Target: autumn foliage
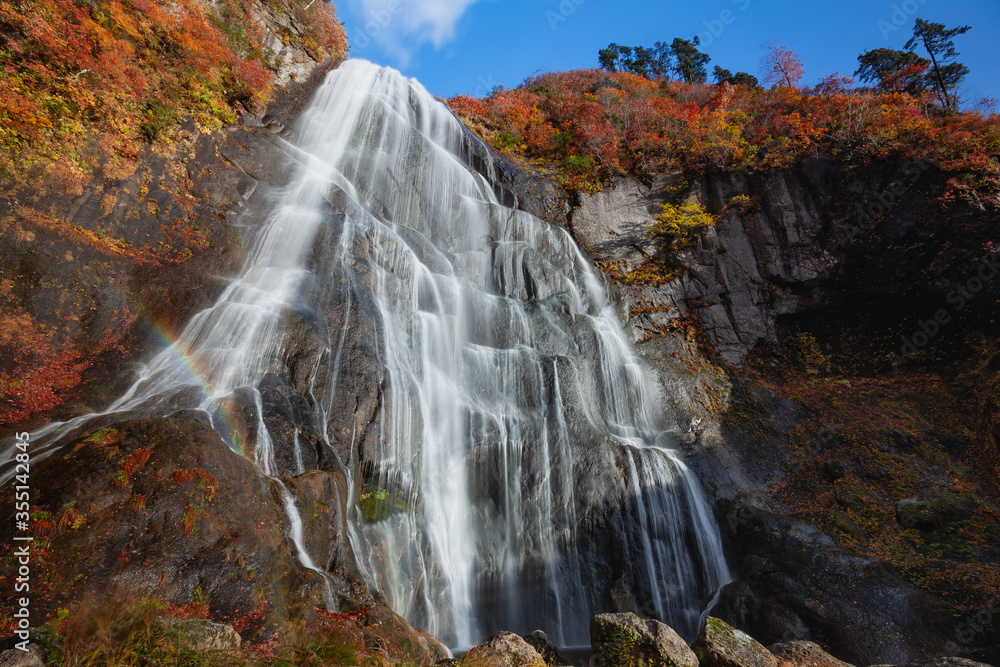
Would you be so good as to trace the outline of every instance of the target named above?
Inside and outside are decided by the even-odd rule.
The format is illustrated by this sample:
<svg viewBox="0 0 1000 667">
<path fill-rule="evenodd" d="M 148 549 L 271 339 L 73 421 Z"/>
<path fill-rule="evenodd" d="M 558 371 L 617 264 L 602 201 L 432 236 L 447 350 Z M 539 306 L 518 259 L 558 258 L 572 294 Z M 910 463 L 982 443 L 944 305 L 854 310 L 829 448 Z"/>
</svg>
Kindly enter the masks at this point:
<svg viewBox="0 0 1000 667">
<path fill-rule="evenodd" d="M 0 0 L 0 180 L 26 178 L 32 167 L 67 158 L 69 167 L 86 171 L 93 166 L 77 159 L 86 138 L 99 134 L 115 155 L 135 157 L 142 143 L 156 138 L 165 129 L 189 115 L 208 129 L 235 121 L 239 110 L 257 108 L 269 98 L 277 60 L 267 44 L 276 37 L 286 43 L 294 36 L 314 58 L 341 54 L 347 49 L 343 31 L 328 2 L 310 3 L 310 7 L 291 0 L 222 0 L 217 3 L 187 0 Z M 267 34 L 260 16 L 262 8 L 305 30 L 302 38 L 279 26 L 271 26 L 272 34 Z"/>
<path fill-rule="evenodd" d="M 690 84 L 674 81 L 655 81 L 630 73 L 608 73 L 597 69 L 533 76 L 517 89 L 499 91 L 482 100 L 461 95 L 448 101 L 455 113 L 497 149 L 513 157 L 560 165 L 564 181 L 571 189 L 597 188 L 602 180 L 623 175 L 644 175 L 681 170 L 694 174 L 714 170 L 765 170 L 792 166 L 812 156 L 824 155 L 850 164 L 890 158 L 916 158 L 950 172 L 972 172 L 986 187 L 996 190 L 1000 149 L 1000 118 L 972 113 L 944 113 L 932 100 L 898 92 L 851 91 L 845 77 L 829 77 L 814 90 L 782 85 L 769 89 L 743 86 Z"/>
<path fill-rule="evenodd" d="M 125 352 L 121 342 L 121 332 L 133 323 L 136 316 L 126 310 L 116 313 L 115 321 L 103 332 L 103 336 L 88 349 L 83 351 L 61 345 L 58 329 L 41 324 L 21 307 L 12 293 L 13 282 L 9 280 L 0 280 L 0 351 L 4 359 L 0 366 L 0 424 L 15 423 L 33 414 L 58 406 L 66 400 L 69 391 L 80 384 L 83 374 L 105 354 Z"/>
</svg>

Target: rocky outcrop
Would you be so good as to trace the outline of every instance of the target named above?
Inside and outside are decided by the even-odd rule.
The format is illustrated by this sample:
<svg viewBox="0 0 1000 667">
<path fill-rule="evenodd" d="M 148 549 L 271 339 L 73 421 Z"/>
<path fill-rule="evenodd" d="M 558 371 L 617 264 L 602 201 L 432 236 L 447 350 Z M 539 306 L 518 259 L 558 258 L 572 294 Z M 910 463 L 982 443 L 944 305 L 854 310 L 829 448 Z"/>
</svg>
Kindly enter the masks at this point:
<svg viewBox="0 0 1000 667">
<path fill-rule="evenodd" d="M 708 617 L 702 631 L 692 647 L 702 667 L 777 667 L 778 661 L 766 648 L 744 632 L 737 630 L 720 620 L 712 617 Z"/>
<path fill-rule="evenodd" d="M 591 644 L 593 651 L 593 664 L 600 666 L 631 665 L 638 667 L 699 667 L 698 658 L 679 635 L 667 625 L 655 620 L 645 620 L 632 613 L 602 614 L 593 617 L 590 624 Z"/>
<path fill-rule="evenodd" d="M 795 667 L 852 667 L 852 666 L 832 656 L 815 643 L 807 641 L 792 641 L 788 642 L 782 642 L 769 646 L 768 650 L 782 663 L 786 663 Z"/>
<path fill-rule="evenodd" d="M 828 307 L 845 319 L 844 329 L 855 331 L 862 316 L 870 329 L 912 322 L 914 331 L 920 331 L 915 315 L 927 317 L 925 302 L 945 304 L 950 289 L 961 287 L 981 270 L 992 276 L 983 247 L 991 238 L 989 213 L 971 206 L 953 206 L 942 216 L 939 196 L 948 186 L 941 174 L 919 163 L 885 163 L 848 173 L 837 163 L 820 159 L 789 169 L 751 176 L 739 173 L 712 173 L 689 181 L 684 174 L 661 175 L 644 182 L 626 179 L 596 194 L 583 193 L 566 223 L 591 257 L 611 274 L 625 275 L 662 254 L 647 231 L 663 204 L 681 197 L 701 203 L 718 221 L 700 234 L 695 247 L 669 259 L 680 275 L 662 285 L 641 280 L 620 286 L 636 341 L 660 335 L 675 319 L 694 317 L 721 361 L 739 367 L 759 342 L 778 343 L 782 319 Z M 975 301 L 977 315 L 961 313 L 962 319 L 983 318 L 997 303 L 1000 287 L 988 279 L 978 284 L 975 297 L 966 289 L 961 306 Z M 880 204 L 892 188 L 905 190 L 905 198 L 893 193 L 889 208 Z M 946 314 L 959 315 L 957 292 Z M 949 242 L 933 244 L 944 235 Z"/>
<path fill-rule="evenodd" d="M 625 288 L 633 335 L 639 341 L 664 328 L 673 319 L 694 315 L 724 362 L 739 366 L 759 341 L 777 341 L 776 318 L 800 307 L 794 285 L 808 285 L 827 275 L 837 261 L 819 242 L 825 219 L 805 183 L 811 174 L 781 172 L 768 175 L 752 186 L 738 176 L 717 175 L 694 186 L 691 193 L 706 202 L 707 210 L 725 212 L 715 225 L 703 231 L 694 250 L 683 252 L 678 260 L 684 268 L 680 276 L 665 285 L 633 285 Z M 685 186 L 682 174 L 655 178 L 648 185 L 628 180 L 604 192 L 580 195 L 580 205 L 572 217 L 572 231 L 598 265 L 612 266 L 618 274 L 628 274 L 661 254 L 648 230 L 667 198 L 665 190 Z M 763 203 L 760 211 L 743 211 L 729 208 L 728 204 L 735 196 L 753 194 Z"/>
<path fill-rule="evenodd" d="M 254 229 L 268 216 L 271 192 L 286 183 L 290 159 L 286 140 L 293 139 L 298 113 L 335 62 L 304 59 L 292 40 L 282 51 L 299 74 L 294 81 L 287 75 L 265 111 L 244 115 L 240 124 L 206 133 L 190 119 L 182 123 L 168 142 L 145 148 L 143 153 L 127 161 L 109 159 L 76 190 L 51 186 L 26 192 L 0 192 L 0 278 L 0 300 L 7 315 L 17 318 L 18 332 L 11 351 L 0 363 L 0 373 L 31 380 L 32 389 L 18 396 L 6 395 L 0 407 L 0 434 L 12 422 L 31 428 L 47 419 L 61 419 L 101 409 L 127 387 L 135 370 L 126 363 L 163 344 L 167 331 L 176 331 L 190 316 L 213 301 L 225 286 L 224 277 L 241 269 L 247 229 Z"/>
<path fill-rule="evenodd" d="M 460 662 L 463 667 L 545 667 L 546 663 L 534 647 L 516 634 L 509 632 L 500 632 L 467 652 Z"/>
</svg>

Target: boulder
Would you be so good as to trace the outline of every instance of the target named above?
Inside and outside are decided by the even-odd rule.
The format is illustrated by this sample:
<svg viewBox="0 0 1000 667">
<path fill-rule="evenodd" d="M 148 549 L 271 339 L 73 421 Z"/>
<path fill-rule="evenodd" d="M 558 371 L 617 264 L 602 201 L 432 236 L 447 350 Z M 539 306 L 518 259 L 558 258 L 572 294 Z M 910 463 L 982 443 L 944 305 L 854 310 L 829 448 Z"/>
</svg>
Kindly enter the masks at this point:
<svg viewBox="0 0 1000 667">
<path fill-rule="evenodd" d="M 832 656 L 815 643 L 808 641 L 789 641 L 775 644 L 769 647 L 770 652 L 782 663 L 787 663 L 795 667 L 853 667 L 848 663 L 844 662 Z"/>
<path fill-rule="evenodd" d="M 463 667 L 545 667 L 545 661 L 534 648 L 518 635 L 510 632 L 501 631 L 485 642 L 471 649 L 462 659 L 460 663 Z"/>
<path fill-rule="evenodd" d="M 705 667 L 777 667 L 778 661 L 765 647 L 743 632 L 732 627 L 718 619 L 709 617 L 692 647 L 700 662 Z"/>
<path fill-rule="evenodd" d="M 973 661 L 968 659 L 956 657 L 940 657 L 929 661 L 921 663 L 909 663 L 905 665 L 875 665 L 871 667 L 993 667 L 986 664 Z"/>
<path fill-rule="evenodd" d="M 672 628 L 658 621 L 641 619 L 633 613 L 598 614 L 591 619 L 590 629 L 593 658 L 592 664 L 598 667 L 616 667 L 623 665 L 638 667 L 698 667 L 699 661 L 695 654 Z"/>
<path fill-rule="evenodd" d="M 41 648 L 38 644 L 32 643 L 28 645 L 28 652 L 17 648 L 11 648 L 0 652 L 0 667 L 44 667 L 45 663 L 45 655 Z"/>
<path fill-rule="evenodd" d="M 546 634 L 539 629 L 524 636 L 524 640 L 535 649 L 549 667 L 571 667 L 572 663 L 562 655 L 558 648 L 554 645 Z"/>
<path fill-rule="evenodd" d="M 977 502 L 971 497 L 941 491 L 930 495 L 925 498 L 908 498 L 898 502 L 896 508 L 896 516 L 899 523 L 903 528 L 914 528 L 924 531 L 931 531 L 941 529 L 952 523 L 967 519 L 972 516 L 978 506 Z"/>
<path fill-rule="evenodd" d="M 158 623 L 170 634 L 175 635 L 186 647 L 198 652 L 207 651 L 238 651 L 241 644 L 241 636 L 231 625 L 223 624 L 203 619 L 177 618 L 161 618 Z"/>
</svg>

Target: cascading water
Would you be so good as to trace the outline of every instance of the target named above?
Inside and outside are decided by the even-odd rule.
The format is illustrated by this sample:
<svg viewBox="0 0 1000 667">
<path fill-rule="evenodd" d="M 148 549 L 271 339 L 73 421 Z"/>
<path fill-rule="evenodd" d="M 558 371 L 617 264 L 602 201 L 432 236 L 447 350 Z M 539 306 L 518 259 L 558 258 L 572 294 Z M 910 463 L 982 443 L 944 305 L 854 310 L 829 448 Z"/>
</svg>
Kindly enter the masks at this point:
<svg viewBox="0 0 1000 667">
<path fill-rule="evenodd" d="M 671 446 L 673 436 L 660 423 L 665 409 L 625 336 L 599 278 L 565 231 L 501 204 L 492 159 L 449 110 L 415 82 L 364 61 L 349 61 L 331 73 L 302 120 L 301 138 L 289 152 L 300 163 L 295 177 L 259 235 L 247 267 L 212 307 L 195 316 L 174 346 L 152 360 L 134 386 L 103 414 L 138 411 L 166 415 L 183 408 L 205 410 L 224 439 L 270 476 L 294 476 L 318 465 L 347 469 L 354 484 L 349 534 L 360 569 L 397 612 L 452 646 L 467 646 L 497 630 L 545 630 L 562 645 L 586 644 L 590 614 L 622 607 L 661 618 L 692 639 L 712 598 L 729 579 L 716 527 L 694 479 Z M 304 566 L 315 567 L 305 549 L 291 494 L 280 486 Z M 279 429 L 268 405 L 281 400 L 290 429 Z M 252 416 L 240 426 L 227 417 L 237 404 Z M 83 422 L 45 429 L 51 440 Z"/>
</svg>

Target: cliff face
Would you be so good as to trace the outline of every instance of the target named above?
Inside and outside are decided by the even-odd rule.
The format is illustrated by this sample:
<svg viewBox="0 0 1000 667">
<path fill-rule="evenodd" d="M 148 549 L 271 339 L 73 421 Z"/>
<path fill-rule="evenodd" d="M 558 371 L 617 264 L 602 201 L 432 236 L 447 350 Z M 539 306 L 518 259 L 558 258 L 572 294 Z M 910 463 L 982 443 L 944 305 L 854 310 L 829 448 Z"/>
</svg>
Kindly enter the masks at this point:
<svg viewBox="0 0 1000 667">
<path fill-rule="evenodd" d="M 285 180 L 277 145 L 322 77 L 347 48 L 331 5 L 322 3 L 306 13 L 298 3 L 252 2 L 243 4 L 187 2 L 168 7 L 155 2 L 117 3 L 69 11 L 63 4 L 40 1 L 0 7 L 6 58 L 0 107 L 5 129 L 0 139 L 0 289 L 3 359 L 0 363 L 0 428 L 58 406 L 71 397 L 82 402 L 62 414 L 83 413 L 104 403 L 108 375 L 121 375 L 124 362 L 170 334 L 222 287 L 217 278 L 242 264 L 242 227 L 258 222 L 243 216 Z M 133 55 L 127 64 L 108 52 Z M 93 388 L 82 397 L 80 385 Z"/>
<path fill-rule="evenodd" d="M 712 496 L 738 570 L 718 612 L 763 641 L 814 638 L 848 661 L 861 664 L 970 652 L 996 660 L 995 582 L 1000 570 L 1000 538 L 995 525 L 998 510 L 995 386 L 996 335 L 989 323 L 997 313 L 996 255 L 991 251 L 996 217 L 973 202 L 941 202 L 947 179 L 921 163 L 887 163 L 852 173 L 831 162 L 815 161 L 798 168 L 751 177 L 713 173 L 687 184 L 679 174 L 643 183 L 626 180 L 598 194 L 582 194 L 570 216 L 549 216 L 569 227 L 594 260 L 613 276 L 626 275 L 662 252 L 647 231 L 672 189 L 722 217 L 700 233 L 695 247 L 676 256 L 677 277 L 661 285 L 621 282 L 617 287 L 635 339 L 658 367 L 679 410 L 691 416 L 689 457 Z M 749 210 L 735 210 L 725 205 L 739 194 L 751 197 Z"/>
</svg>

